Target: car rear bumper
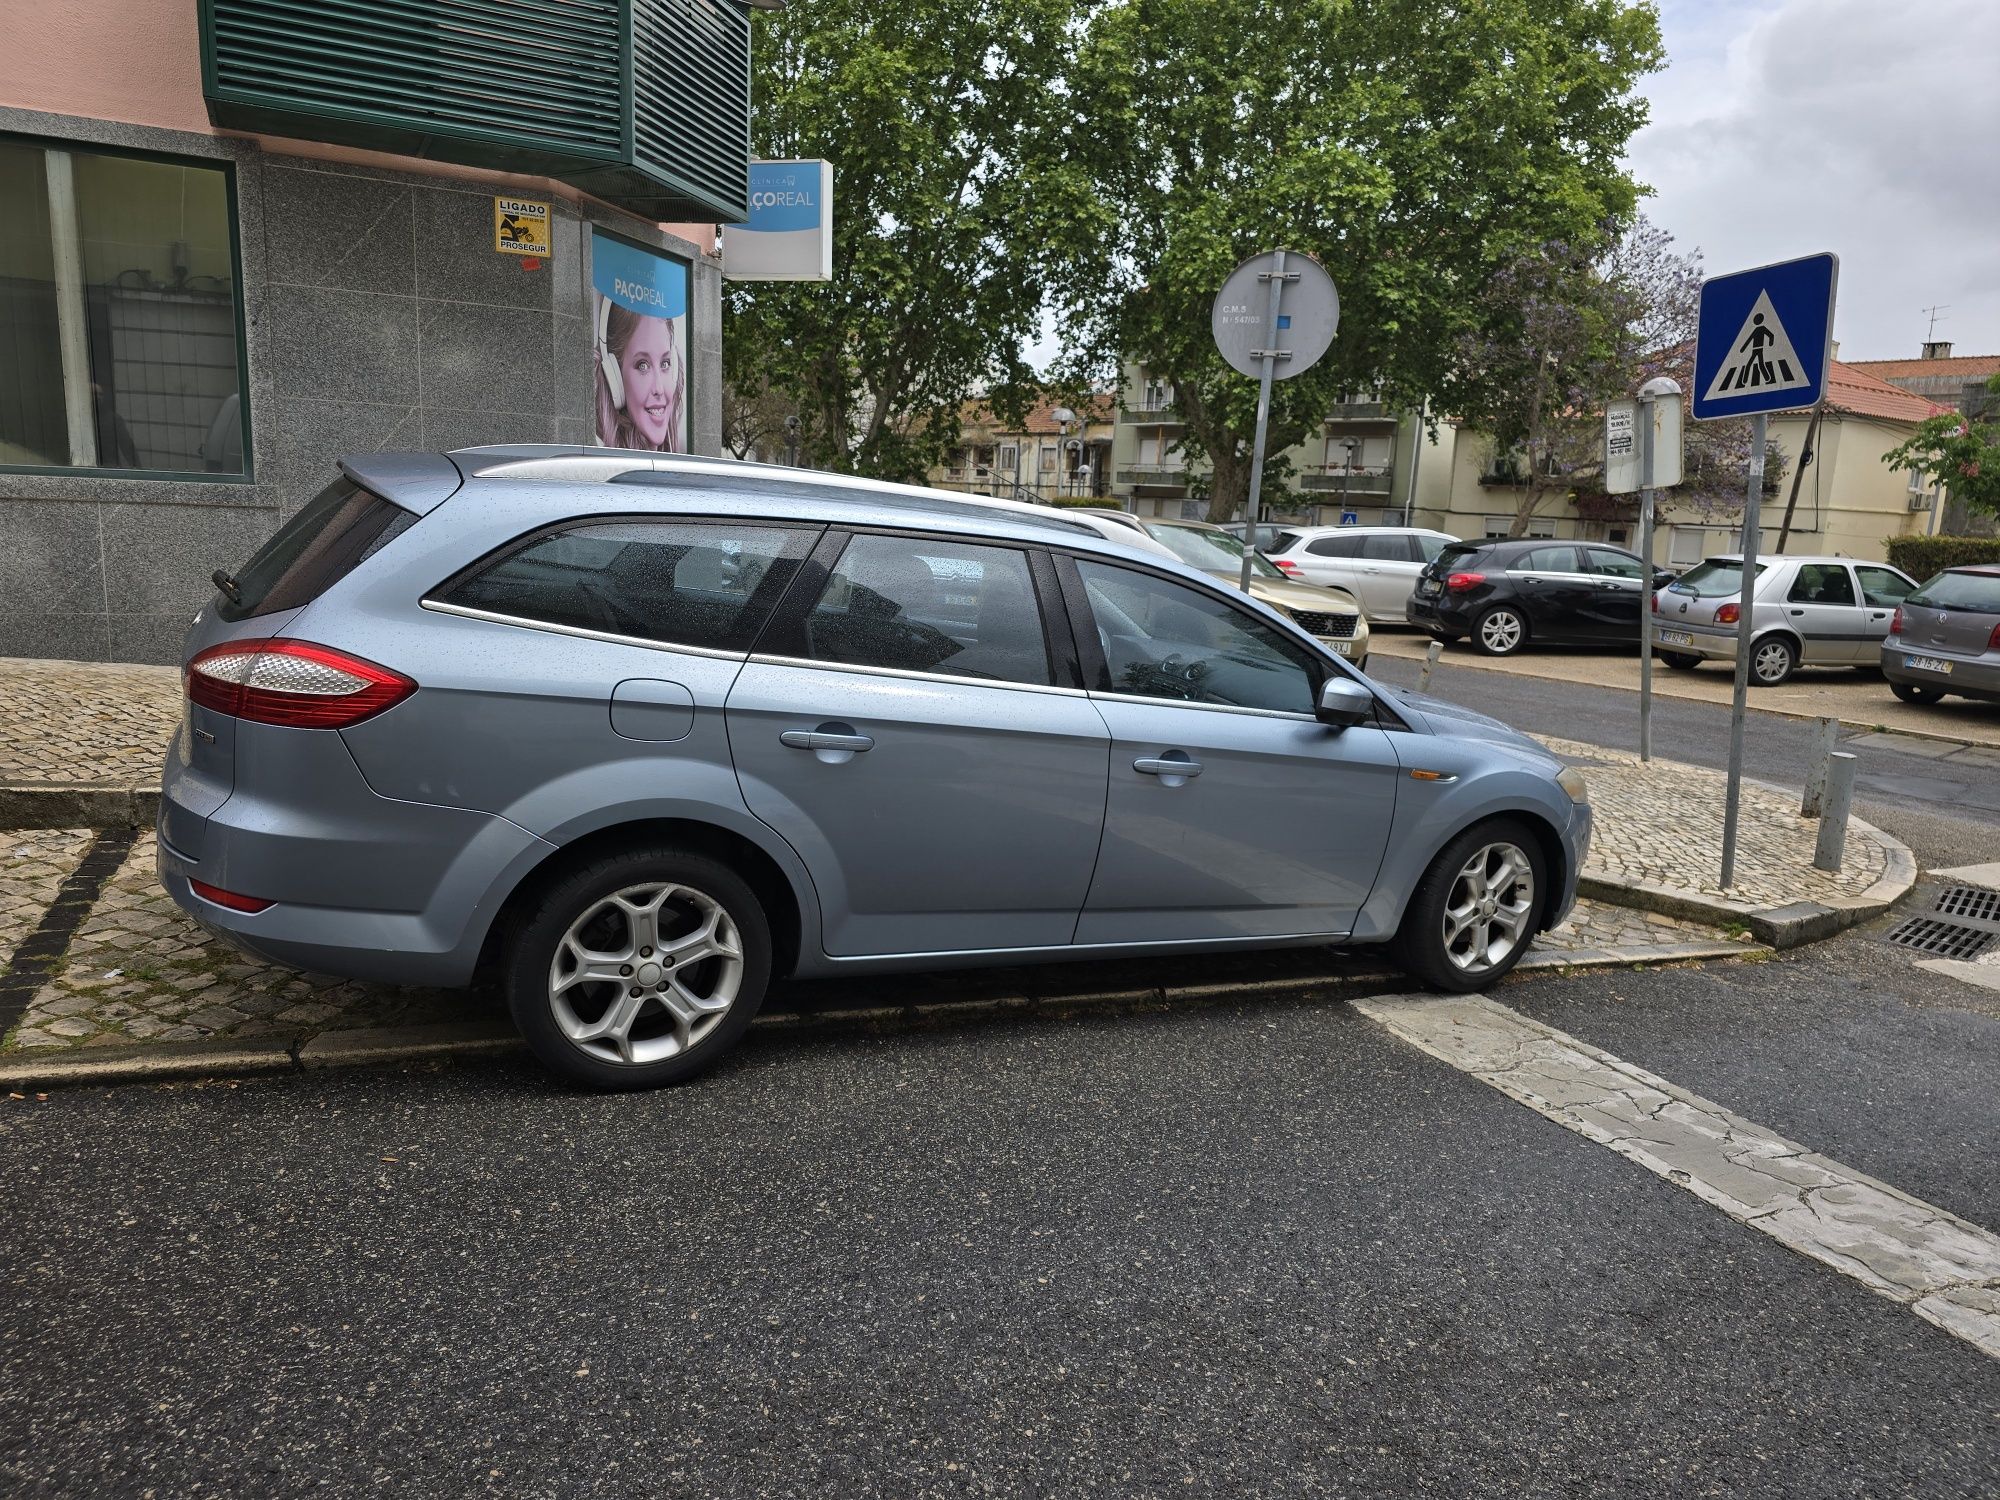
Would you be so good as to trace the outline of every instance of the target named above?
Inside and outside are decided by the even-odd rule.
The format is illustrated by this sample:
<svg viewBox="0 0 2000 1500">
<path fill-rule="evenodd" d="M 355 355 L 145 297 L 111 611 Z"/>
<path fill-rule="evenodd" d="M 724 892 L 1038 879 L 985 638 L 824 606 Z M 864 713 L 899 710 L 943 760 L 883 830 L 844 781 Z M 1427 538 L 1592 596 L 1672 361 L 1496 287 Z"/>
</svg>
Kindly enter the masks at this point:
<svg viewBox="0 0 2000 1500">
<path fill-rule="evenodd" d="M 1670 623 L 1656 619 L 1654 631 L 1654 650 L 1700 656 L 1705 659 L 1734 661 L 1737 653 L 1738 632 L 1735 626 L 1719 626 L 1678 621 Z M 1689 638 L 1687 644 L 1671 638 L 1684 635 Z"/>
<path fill-rule="evenodd" d="M 1472 623 L 1470 612 L 1452 594 L 1441 592 L 1437 596 L 1426 597 L 1413 593 L 1407 605 L 1406 616 L 1408 623 L 1414 626 L 1443 633 L 1464 635 L 1471 633 Z"/>
<path fill-rule="evenodd" d="M 206 929 L 248 952 L 295 969 L 397 984 L 455 986 L 469 982 L 500 900 L 553 847 L 506 818 L 477 811 L 380 797 L 367 786 L 334 732 L 242 724 L 239 733 L 237 783 L 222 804 L 209 810 L 208 790 L 170 760 L 162 786 L 157 865 L 159 882 L 174 901 Z M 274 904 L 256 913 L 239 912 L 196 895 L 191 880 Z M 277 789 L 260 795 L 259 782 Z"/>
<path fill-rule="evenodd" d="M 1970 657 L 1940 649 L 1905 645 L 1893 639 L 1883 644 L 1880 656 L 1881 671 L 1888 681 L 1941 690 L 1948 693 L 1991 701 L 2000 701 L 2000 662 L 1988 656 Z M 1907 661 L 1912 656 L 1948 664 L 1949 672 L 1908 666 Z"/>
</svg>

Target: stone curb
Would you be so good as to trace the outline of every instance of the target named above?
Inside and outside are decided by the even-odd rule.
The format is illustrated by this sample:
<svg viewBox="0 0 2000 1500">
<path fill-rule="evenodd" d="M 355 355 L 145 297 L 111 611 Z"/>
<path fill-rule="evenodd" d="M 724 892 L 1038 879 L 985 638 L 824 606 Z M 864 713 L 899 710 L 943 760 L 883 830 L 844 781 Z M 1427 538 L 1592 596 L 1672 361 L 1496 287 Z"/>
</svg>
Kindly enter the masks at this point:
<svg viewBox="0 0 2000 1500">
<path fill-rule="evenodd" d="M 157 787 L 121 787 L 98 784 L 38 784 L 0 787 L 0 829 L 79 828 L 100 829 L 153 827 L 157 821 L 160 794 Z"/>
<path fill-rule="evenodd" d="M 0 1055 L 0 1089 L 143 1083 L 505 1054 L 523 1049 L 517 1035 L 505 1020 L 485 1020 L 325 1032 L 302 1043 L 271 1040 L 159 1043 Z M 1269 999 L 1318 995 L 1339 1000 L 1405 981 L 1401 975 L 1383 971 L 1354 974 L 1290 976 L 1241 983 L 1107 989 L 1036 997 L 1015 995 L 912 1006 L 857 1007 L 760 1015 L 752 1025 L 757 1030 L 797 1032 L 856 1028 L 903 1029 L 1028 1014 L 1210 1004 L 1237 998 Z M 1753 944 L 1685 942 L 1637 947 L 1578 950 L 1530 955 L 1518 968 L 1529 973 L 1597 969 L 1764 955 L 1771 950 Z"/>
<path fill-rule="evenodd" d="M 1885 874 L 1858 896 L 1764 907 L 1646 881 L 1627 879 L 1585 869 L 1578 881 L 1579 896 L 1710 924 L 1738 922 L 1749 928 L 1759 942 L 1781 951 L 1824 939 L 1885 912 L 1915 885 L 1919 870 L 1909 847 L 1864 820 L 1849 816 L 1850 833 L 1857 830 L 1879 842 L 1886 854 Z"/>
<path fill-rule="evenodd" d="M 1809 721 L 1832 716 L 1845 727 L 1866 732 L 1884 733 L 1947 744 L 1963 749 L 1990 750 L 1998 749 L 1992 741 L 1969 739 L 1933 730 L 1903 727 L 1879 721 L 1759 703 L 1754 694 L 1745 701 L 1747 710 L 1775 716 Z M 1552 673 L 1539 673 L 1499 665 L 1489 658 L 1461 657 L 1455 660 L 1442 658 L 1440 665 L 1487 671 L 1545 681 L 1567 682 L 1571 680 Z M 1703 704 L 1728 709 L 1728 702 L 1695 695 L 1661 691 L 1656 680 L 1655 694 L 1677 702 Z M 1392 649 L 1376 647 L 1385 658 L 1423 664 L 1424 654 L 1405 655 Z M 1640 690 L 1637 684 L 1592 682 L 1588 686 L 1637 694 Z"/>
</svg>

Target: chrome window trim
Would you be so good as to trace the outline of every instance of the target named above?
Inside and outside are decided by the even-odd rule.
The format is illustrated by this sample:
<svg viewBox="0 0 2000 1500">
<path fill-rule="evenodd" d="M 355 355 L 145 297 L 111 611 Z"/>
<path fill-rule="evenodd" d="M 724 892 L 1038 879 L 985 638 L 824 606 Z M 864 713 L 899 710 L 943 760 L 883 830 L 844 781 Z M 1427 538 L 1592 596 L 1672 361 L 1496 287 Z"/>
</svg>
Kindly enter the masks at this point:
<svg viewBox="0 0 2000 1500">
<path fill-rule="evenodd" d="M 1200 711 L 1213 712 L 1318 724 L 1317 716 L 1311 713 L 1261 709 L 1245 706 L 1209 703 L 1183 699 L 1171 699 L 1112 691 L 1087 693 L 1092 699 L 1110 702 L 1128 702 Z M 1348 727 L 1381 727 L 1375 725 Z"/>
<path fill-rule="evenodd" d="M 749 653 L 630 636 L 561 624 L 427 599 L 419 600 L 422 609 L 493 623 L 531 629 L 578 638 L 721 660 L 743 661 Z"/>
<path fill-rule="evenodd" d="M 753 653 L 749 659 L 752 664 L 814 669 L 970 687 L 1000 689 L 1075 697 L 1089 697 L 1085 690 L 1050 684 L 1043 685 L 871 665 L 828 661 L 767 653 Z"/>
</svg>

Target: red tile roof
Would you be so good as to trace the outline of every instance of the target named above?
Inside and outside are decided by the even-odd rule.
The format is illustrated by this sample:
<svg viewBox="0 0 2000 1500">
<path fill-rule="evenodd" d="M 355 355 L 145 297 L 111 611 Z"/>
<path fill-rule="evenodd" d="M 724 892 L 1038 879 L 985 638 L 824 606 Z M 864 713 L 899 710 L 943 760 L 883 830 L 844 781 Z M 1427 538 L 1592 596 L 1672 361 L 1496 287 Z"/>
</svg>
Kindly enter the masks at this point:
<svg viewBox="0 0 2000 1500">
<path fill-rule="evenodd" d="M 1887 382 L 1868 370 L 1834 360 L 1830 367 L 1826 400 L 1827 409 L 1855 415 L 1915 424 L 1949 409 Z"/>
<path fill-rule="evenodd" d="M 1975 379 L 2000 373 L 2000 354 L 1979 356 L 1954 356 L 1947 358 L 1855 361 L 1849 362 L 1851 367 L 1885 380 L 1933 376 L 1953 376 Z"/>
<path fill-rule="evenodd" d="M 1010 435 L 1015 433 L 1058 435 L 1059 427 L 1052 414 L 1056 406 L 1068 405 L 1086 419 L 1089 425 L 1109 425 L 1115 419 L 1115 399 L 1112 394 L 1100 392 L 1079 403 L 1051 400 L 1038 403 L 1030 408 L 1024 425 L 1000 427 L 998 418 L 993 415 L 983 400 L 975 398 L 964 403 L 960 414 L 965 424 L 990 427 Z"/>
</svg>

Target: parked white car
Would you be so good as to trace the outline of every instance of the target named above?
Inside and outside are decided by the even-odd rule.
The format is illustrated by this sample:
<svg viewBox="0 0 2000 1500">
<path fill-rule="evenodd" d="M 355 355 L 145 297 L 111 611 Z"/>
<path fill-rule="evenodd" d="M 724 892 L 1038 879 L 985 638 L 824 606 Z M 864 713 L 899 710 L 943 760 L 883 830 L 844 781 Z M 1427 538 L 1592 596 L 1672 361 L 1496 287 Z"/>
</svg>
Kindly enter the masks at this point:
<svg viewBox="0 0 2000 1500">
<path fill-rule="evenodd" d="M 1371 621 L 1404 623 L 1409 598 L 1424 567 L 1459 538 L 1422 528 L 1349 526 L 1286 529 L 1265 552 L 1286 575 L 1317 585 L 1342 588 L 1354 595 Z"/>
</svg>

